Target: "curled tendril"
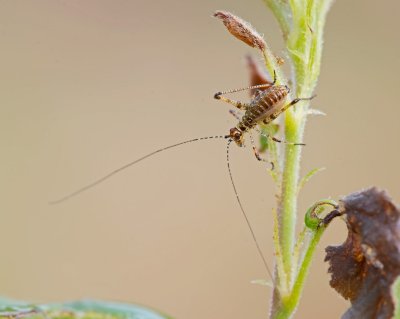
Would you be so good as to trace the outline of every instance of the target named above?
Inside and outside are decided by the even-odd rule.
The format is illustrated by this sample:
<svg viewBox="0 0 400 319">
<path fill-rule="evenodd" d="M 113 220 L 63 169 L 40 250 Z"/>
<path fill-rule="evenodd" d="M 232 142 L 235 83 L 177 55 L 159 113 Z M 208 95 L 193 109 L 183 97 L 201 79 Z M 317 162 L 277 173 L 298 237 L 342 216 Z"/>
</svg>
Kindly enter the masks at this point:
<svg viewBox="0 0 400 319">
<path fill-rule="evenodd" d="M 329 199 L 325 199 L 316 202 L 309 208 L 308 209 L 305 216 L 305 225 L 310 229 L 315 231 L 316 230 L 321 227 L 325 227 L 329 222 L 331 218 L 326 219 L 329 215 L 324 218 L 321 218 L 320 215 L 324 212 L 327 207 L 328 206 L 334 208 L 335 212 L 339 207 L 339 206 L 337 202 L 333 200 Z"/>
</svg>

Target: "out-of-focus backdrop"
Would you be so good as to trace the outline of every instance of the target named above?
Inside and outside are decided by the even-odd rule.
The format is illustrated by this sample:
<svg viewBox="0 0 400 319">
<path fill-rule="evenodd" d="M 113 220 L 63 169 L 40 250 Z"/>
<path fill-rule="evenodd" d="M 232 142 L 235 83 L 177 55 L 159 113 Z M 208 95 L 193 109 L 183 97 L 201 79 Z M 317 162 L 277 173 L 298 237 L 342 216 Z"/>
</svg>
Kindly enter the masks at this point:
<svg viewBox="0 0 400 319">
<path fill-rule="evenodd" d="M 270 296 L 269 288 L 250 284 L 250 280 L 267 278 L 235 199 L 226 169 L 225 143 L 219 140 L 188 145 L 157 155 L 88 192 L 57 206 L 49 206 L 49 202 L 126 163 L 159 147 L 195 137 L 226 133 L 236 122 L 228 113 L 229 106 L 213 100 L 215 91 L 246 86 L 249 80 L 243 56 L 258 53 L 230 36 L 220 22 L 210 17 L 216 9 L 229 10 L 251 22 L 278 54 L 284 56 L 281 35 L 273 16 L 261 1 L 116 1 L 41 0 L 37 1 L 1 1 L 0 6 L 0 119 L 1 167 L 0 295 L 37 302 L 91 298 L 136 302 L 160 309 L 178 318 L 266 318 Z M 323 165 L 327 169 L 311 180 L 301 195 L 299 218 L 313 201 L 331 196 L 335 198 L 374 184 L 387 189 L 394 199 L 399 200 L 399 133 L 398 78 L 400 62 L 398 1 L 340 0 L 335 3 L 327 20 L 322 72 L 313 106 L 329 114 L 310 118 L 306 131 L 302 173 Z M 264 250 L 272 266 L 271 211 L 274 205 L 273 184 L 263 165 L 256 161 L 250 149 L 232 148 L 232 166 L 239 193 Z M 338 318 L 349 305 L 329 287 L 328 265 L 323 262 L 325 246 L 342 242 L 346 235 L 345 225 L 339 221 L 332 224 L 322 240 L 296 318 Z"/>
</svg>

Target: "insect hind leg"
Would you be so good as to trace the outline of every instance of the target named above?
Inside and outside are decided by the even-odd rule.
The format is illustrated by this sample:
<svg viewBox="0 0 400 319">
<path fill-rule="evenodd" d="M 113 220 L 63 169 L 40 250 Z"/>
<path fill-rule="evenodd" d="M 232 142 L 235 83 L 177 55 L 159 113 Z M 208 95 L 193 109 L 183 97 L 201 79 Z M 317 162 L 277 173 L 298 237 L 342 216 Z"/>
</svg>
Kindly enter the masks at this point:
<svg viewBox="0 0 400 319">
<path fill-rule="evenodd" d="M 229 104 L 233 105 L 237 108 L 242 110 L 246 110 L 252 105 L 249 103 L 245 103 L 238 101 L 230 99 L 222 95 L 248 90 L 249 90 L 265 88 L 267 89 L 275 85 L 276 81 L 276 73 L 274 70 L 274 79 L 272 83 L 269 83 L 252 86 L 236 89 L 226 91 L 218 92 L 214 94 L 214 98 L 218 100 L 221 100 Z"/>
<path fill-rule="evenodd" d="M 250 106 L 250 104 L 230 99 L 226 97 L 225 97 L 221 95 L 227 92 L 219 92 L 214 95 L 215 100 L 216 99 L 221 100 L 227 103 L 232 105 L 241 110 L 245 110 L 249 108 Z"/>
</svg>

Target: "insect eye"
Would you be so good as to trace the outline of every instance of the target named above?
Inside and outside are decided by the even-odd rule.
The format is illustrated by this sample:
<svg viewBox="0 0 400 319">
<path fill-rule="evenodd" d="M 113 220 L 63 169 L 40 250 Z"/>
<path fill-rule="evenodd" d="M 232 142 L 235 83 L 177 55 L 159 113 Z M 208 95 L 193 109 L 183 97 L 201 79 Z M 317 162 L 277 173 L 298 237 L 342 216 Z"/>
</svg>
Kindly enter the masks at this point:
<svg viewBox="0 0 400 319">
<path fill-rule="evenodd" d="M 236 141 L 240 140 L 242 136 L 242 132 L 236 128 L 232 128 L 230 131 L 230 136 Z"/>
</svg>

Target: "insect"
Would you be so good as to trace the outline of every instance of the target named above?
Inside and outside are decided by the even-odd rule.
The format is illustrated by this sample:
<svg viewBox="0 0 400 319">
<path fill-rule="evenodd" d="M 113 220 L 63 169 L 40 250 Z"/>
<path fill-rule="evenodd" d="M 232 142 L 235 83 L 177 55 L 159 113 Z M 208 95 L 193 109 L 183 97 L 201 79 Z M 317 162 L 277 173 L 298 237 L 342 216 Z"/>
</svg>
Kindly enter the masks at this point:
<svg viewBox="0 0 400 319">
<path fill-rule="evenodd" d="M 214 96 L 215 99 L 221 100 L 234 106 L 240 110 L 245 110 L 244 116 L 240 117 L 233 113 L 239 121 L 237 125 L 230 129 L 229 138 L 241 147 L 244 145 L 244 134 L 249 133 L 252 145 L 255 155 L 258 160 L 262 160 L 255 146 L 251 131 L 255 130 L 266 137 L 271 139 L 276 142 L 295 145 L 304 145 L 306 144 L 283 141 L 272 136 L 267 135 L 259 130 L 257 127 L 260 123 L 267 125 L 269 124 L 290 107 L 301 101 L 313 99 L 315 96 L 307 98 L 296 98 L 287 104 L 286 99 L 290 92 L 290 88 L 286 85 L 276 85 L 276 74 L 274 71 L 274 79 L 272 83 L 263 84 L 249 87 L 222 92 L 218 92 Z M 233 100 L 223 96 L 223 94 L 238 92 L 245 90 L 257 90 L 256 93 L 250 103 L 245 103 Z M 261 91 L 262 87 L 267 89 L 265 91 Z"/>
<path fill-rule="evenodd" d="M 275 142 L 284 143 L 292 145 L 304 145 L 306 144 L 289 142 L 281 140 L 260 131 L 258 125 L 262 123 L 266 125 L 270 123 L 290 107 L 303 100 L 311 100 L 314 96 L 307 98 L 297 98 L 289 102 L 286 101 L 290 90 L 287 85 L 276 85 L 276 75 L 274 71 L 274 78 L 273 82 L 239 89 L 215 93 L 214 98 L 225 102 L 235 106 L 237 109 L 246 111 L 242 117 L 233 112 L 238 121 L 237 125 L 229 130 L 229 134 L 204 137 L 187 140 L 158 149 L 123 166 L 116 169 L 94 181 L 61 198 L 49 203 L 58 204 L 78 195 L 94 187 L 130 167 L 150 157 L 166 150 L 194 142 L 212 139 L 227 139 L 227 165 L 230 178 L 236 198 L 251 234 L 259 254 L 271 279 L 273 278 L 272 274 L 265 259 L 250 222 L 240 200 L 232 175 L 230 166 L 229 153 L 231 143 L 234 142 L 240 147 L 244 146 L 244 135 L 248 133 L 250 138 L 255 156 L 260 161 L 267 161 L 262 159 L 255 145 L 252 135 L 252 131 L 256 131 Z M 233 100 L 223 96 L 226 94 L 238 92 L 245 90 L 257 90 L 256 93 L 249 103 L 245 103 Z M 259 89 L 265 89 L 264 91 Z"/>
</svg>

